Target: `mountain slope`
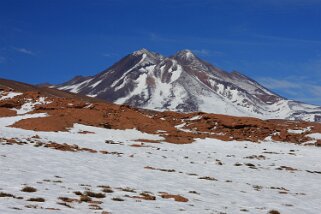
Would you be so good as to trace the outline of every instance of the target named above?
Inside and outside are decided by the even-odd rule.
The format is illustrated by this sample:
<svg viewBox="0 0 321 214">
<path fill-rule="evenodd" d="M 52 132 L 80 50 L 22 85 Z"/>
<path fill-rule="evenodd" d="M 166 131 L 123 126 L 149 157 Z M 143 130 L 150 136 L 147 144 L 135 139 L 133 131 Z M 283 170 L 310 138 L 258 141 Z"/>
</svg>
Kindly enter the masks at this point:
<svg viewBox="0 0 321 214">
<path fill-rule="evenodd" d="M 165 57 L 157 53 L 151 52 L 145 49 L 142 49 L 126 56 L 109 68 L 102 72 L 94 76 L 85 77 L 79 76 L 65 83 L 55 86 L 58 89 L 102 99 L 119 104 L 126 104 L 137 107 L 162 111 L 167 110 L 185 112 L 190 112 L 201 111 L 205 112 L 238 116 L 248 116 L 261 118 L 265 119 L 269 118 L 276 119 L 294 119 L 312 121 L 321 121 L 321 107 L 306 104 L 286 99 L 270 91 L 251 79 L 237 72 L 226 72 L 202 60 L 196 56 L 189 50 L 183 50 L 170 57 Z"/>
</svg>

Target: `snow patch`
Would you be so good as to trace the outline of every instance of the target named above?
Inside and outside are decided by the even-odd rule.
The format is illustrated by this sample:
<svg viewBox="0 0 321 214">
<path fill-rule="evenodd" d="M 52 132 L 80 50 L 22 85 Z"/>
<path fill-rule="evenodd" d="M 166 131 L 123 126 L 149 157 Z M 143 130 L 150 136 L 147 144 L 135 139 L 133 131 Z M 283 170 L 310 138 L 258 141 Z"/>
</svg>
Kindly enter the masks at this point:
<svg viewBox="0 0 321 214">
<path fill-rule="evenodd" d="M 309 137 L 317 140 L 321 140 L 321 133 L 314 133 L 307 135 Z"/>
<path fill-rule="evenodd" d="M 49 104 L 52 102 L 50 101 L 46 101 L 46 98 L 45 97 L 41 97 L 35 102 L 34 102 L 31 100 L 27 100 L 27 102 L 22 105 L 20 109 L 14 109 L 16 108 L 11 109 L 16 111 L 18 115 L 25 114 L 34 110 L 36 105 Z"/>
<path fill-rule="evenodd" d="M 22 95 L 22 93 L 16 92 L 10 92 L 12 91 L 8 92 L 8 93 L 4 95 L 3 96 L 4 92 L 0 92 L 0 100 L 4 100 L 11 99 L 17 96 Z"/>
<path fill-rule="evenodd" d="M 98 86 L 102 81 L 103 80 L 100 80 L 90 86 L 92 88 L 94 88 Z"/>
<path fill-rule="evenodd" d="M 87 80 L 77 84 L 64 86 L 63 87 L 59 87 L 58 89 L 63 90 L 67 90 L 73 93 L 78 93 L 81 89 L 82 88 L 87 84 L 93 79 L 89 79 Z"/>
<path fill-rule="evenodd" d="M 288 133 L 293 134 L 302 134 L 306 132 L 311 131 L 311 127 L 306 127 L 308 128 L 300 129 L 290 129 L 289 128 Z"/>
</svg>

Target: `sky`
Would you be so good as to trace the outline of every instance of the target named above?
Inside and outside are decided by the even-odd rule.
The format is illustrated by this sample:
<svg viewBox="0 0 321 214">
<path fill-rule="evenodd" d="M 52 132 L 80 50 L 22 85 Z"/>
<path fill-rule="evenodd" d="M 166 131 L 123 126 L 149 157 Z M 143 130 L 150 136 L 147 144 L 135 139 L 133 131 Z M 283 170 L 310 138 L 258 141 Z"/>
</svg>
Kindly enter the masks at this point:
<svg viewBox="0 0 321 214">
<path fill-rule="evenodd" d="M 143 48 L 169 56 L 182 49 L 190 49 L 199 57 L 226 71 L 238 71 L 252 78 L 278 94 L 285 97 L 313 104 L 321 105 L 321 0 L 132 0 L 0 0 L 0 77 L 34 84 L 47 82 L 56 84 L 64 82 L 77 75 L 93 75 L 107 68 L 124 56 L 136 50 Z"/>
</svg>

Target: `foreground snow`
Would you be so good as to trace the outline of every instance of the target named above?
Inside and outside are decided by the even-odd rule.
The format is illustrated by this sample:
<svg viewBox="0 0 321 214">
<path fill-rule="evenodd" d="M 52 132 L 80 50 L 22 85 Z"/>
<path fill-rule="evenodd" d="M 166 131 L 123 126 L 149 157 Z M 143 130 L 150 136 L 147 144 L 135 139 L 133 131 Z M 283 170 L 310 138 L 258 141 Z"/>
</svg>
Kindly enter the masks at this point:
<svg viewBox="0 0 321 214">
<path fill-rule="evenodd" d="M 0 197 L 0 213 L 101 213 L 105 211 L 114 213 L 239 213 L 243 211 L 249 213 L 266 213 L 270 210 L 274 209 L 284 213 L 319 213 L 321 208 L 319 200 L 321 196 L 320 190 L 320 163 L 321 153 L 319 148 L 299 146 L 291 144 L 268 142 L 257 144 L 249 142 L 224 142 L 212 139 L 197 140 L 194 144 L 178 145 L 165 143 L 148 143 L 140 144 L 136 139 L 163 140 L 159 136 L 142 133 L 136 130 L 109 130 L 76 124 L 69 132 L 36 132 L 7 127 L 16 121 L 30 117 L 45 117 L 45 113 L 4 118 L 0 118 L 0 138 L 14 138 L 27 143 L 22 145 L 13 144 L 8 146 L 4 140 L 0 140 L 0 192 L 12 194 L 16 197 Z M 85 202 L 80 203 L 74 202 L 67 203 L 70 207 L 58 203 L 63 202 L 58 197 L 78 198 L 74 191 L 83 192 L 87 190 L 95 192 L 102 192 L 101 185 L 108 186 L 115 192 L 106 193 L 106 198 L 94 199 L 102 202 L 97 205 L 102 210 L 95 210 L 93 206 Z M 88 148 L 99 152 L 94 153 L 86 151 L 71 152 L 57 150 L 36 145 L 37 141 L 47 144 L 53 142 L 61 144 L 75 144 L 82 148 Z M 183 196 L 188 199 L 186 203 L 160 197 L 162 192 Z M 151 195 L 156 196 L 156 200 L 147 201 L 131 197 L 147 191 Z M 29 193 L 20 191 L 25 186 L 30 186 L 36 188 L 37 192 Z M 26 200 L 38 197 L 44 198 L 46 202 L 31 202 Z M 98 151 L 108 151 L 106 154 Z"/>
</svg>

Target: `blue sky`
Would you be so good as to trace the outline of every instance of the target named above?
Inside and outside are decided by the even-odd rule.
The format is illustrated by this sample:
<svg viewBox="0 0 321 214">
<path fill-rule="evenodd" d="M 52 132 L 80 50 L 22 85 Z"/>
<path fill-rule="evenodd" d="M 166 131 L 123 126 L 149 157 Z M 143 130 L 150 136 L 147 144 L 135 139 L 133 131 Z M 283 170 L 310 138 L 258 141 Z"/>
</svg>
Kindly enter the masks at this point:
<svg viewBox="0 0 321 214">
<path fill-rule="evenodd" d="M 141 48 L 146 48 L 164 55 L 171 55 L 181 49 L 190 49 L 203 59 L 227 71 L 238 71 L 258 81 L 279 94 L 289 98 L 321 105 L 321 0 L 152 0 L 32 0 L 0 0 L 0 77 L 31 83 L 49 82 L 54 83 L 64 82 L 76 75 L 93 75 L 105 69 L 125 55 Z"/>
</svg>

